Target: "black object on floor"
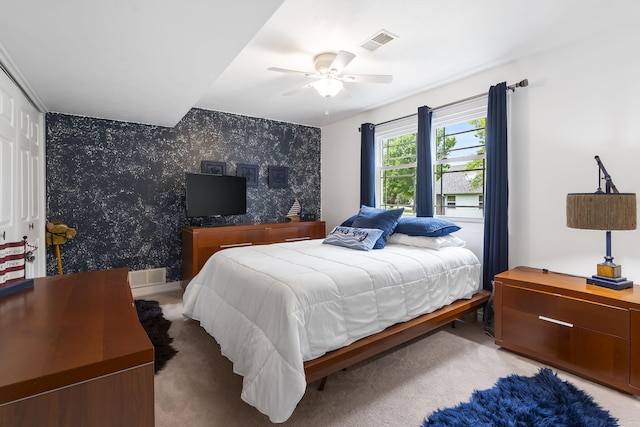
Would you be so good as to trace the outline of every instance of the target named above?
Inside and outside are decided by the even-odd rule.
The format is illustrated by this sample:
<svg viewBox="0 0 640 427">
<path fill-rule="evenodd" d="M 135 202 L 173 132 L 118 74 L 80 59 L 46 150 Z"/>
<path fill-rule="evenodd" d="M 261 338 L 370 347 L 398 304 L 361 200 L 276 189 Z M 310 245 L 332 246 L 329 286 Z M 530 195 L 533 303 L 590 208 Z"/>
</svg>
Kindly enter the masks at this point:
<svg viewBox="0 0 640 427">
<path fill-rule="evenodd" d="M 139 320 L 150 339 L 154 347 L 155 357 L 155 373 L 158 373 L 177 352 L 171 345 L 173 338 L 169 336 L 168 331 L 172 322 L 164 318 L 162 309 L 157 301 L 147 300 L 135 300 L 135 305 Z"/>
</svg>

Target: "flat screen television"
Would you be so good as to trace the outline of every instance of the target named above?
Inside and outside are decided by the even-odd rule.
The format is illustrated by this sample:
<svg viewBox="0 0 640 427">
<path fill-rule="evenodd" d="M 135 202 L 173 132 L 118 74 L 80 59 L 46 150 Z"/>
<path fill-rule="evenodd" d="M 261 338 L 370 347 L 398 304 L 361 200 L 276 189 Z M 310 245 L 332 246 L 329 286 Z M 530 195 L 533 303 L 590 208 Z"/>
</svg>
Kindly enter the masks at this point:
<svg viewBox="0 0 640 427">
<path fill-rule="evenodd" d="M 229 176 L 197 173 L 186 173 L 186 211 L 187 217 L 211 217 L 229 215 L 237 215 L 246 214 L 246 177 Z"/>
</svg>

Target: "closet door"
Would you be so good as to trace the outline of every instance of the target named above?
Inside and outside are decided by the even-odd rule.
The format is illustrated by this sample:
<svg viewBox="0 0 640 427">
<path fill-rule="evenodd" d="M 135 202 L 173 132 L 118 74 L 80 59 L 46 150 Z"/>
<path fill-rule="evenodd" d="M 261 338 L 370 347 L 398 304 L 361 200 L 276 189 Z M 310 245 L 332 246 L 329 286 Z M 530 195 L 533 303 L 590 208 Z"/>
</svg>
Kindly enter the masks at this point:
<svg viewBox="0 0 640 427">
<path fill-rule="evenodd" d="M 15 94 L 16 88 L 6 75 L 0 70 L 0 243 L 10 242 L 15 241 L 18 231 L 15 226 L 14 210 L 15 212 L 14 190 L 16 183 L 16 174 L 15 159 L 17 131 L 15 112 Z"/>
<path fill-rule="evenodd" d="M 43 132 L 41 121 L 43 115 L 28 103 L 20 105 L 19 112 L 19 118 L 20 124 L 18 132 L 18 175 L 20 183 L 20 190 L 17 195 L 17 229 L 21 232 L 19 237 L 26 236 L 28 243 L 33 246 L 44 249 L 45 243 L 43 238 L 45 226 L 44 215 L 44 181 L 43 177 L 44 165 L 43 159 L 44 155 Z M 44 266 L 44 251 L 36 255 L 34 262 L 26 262 L 26 277 L 36 277 L 45 275 Z"/>
<path fill-rule="evenodd" d="M 20 90 L 4 73 L 0 71 L 0 163 L 1 167 L 0 178 L 1 205 L 0 210 L 0 242 L 11 242 L 21 240 L 25 235 L 30 246 L 28 250 L 38 247 L 34 252 L 35 261 L 26 263 L 26 277 L 35 277 L 44 276 L 46 269 L 44 231 L 45 227 L 44 180 L 44 115 L 34 108 Z"/>
</svg>

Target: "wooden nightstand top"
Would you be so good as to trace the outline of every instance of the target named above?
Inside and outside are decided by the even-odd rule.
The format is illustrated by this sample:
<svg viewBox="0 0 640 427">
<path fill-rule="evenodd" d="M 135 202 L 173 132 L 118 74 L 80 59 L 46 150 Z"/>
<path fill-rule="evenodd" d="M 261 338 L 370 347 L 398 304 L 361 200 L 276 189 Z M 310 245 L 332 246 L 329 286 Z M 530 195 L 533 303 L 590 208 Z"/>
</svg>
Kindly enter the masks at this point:
<svg viewBox="0 0 640 427">
<path fill-rule="evenodd" d="M 585 277 L 571 275 L 555 272 L 546 272 L 540 269 L 528 267 L 520 266 L 515 268 L 501 273 L 495 276 L 495 281 L 500 281 L 506 279 L 512 283 L 516 282 L 524 287 L 532 288 L 551 293 L 560 293 L 578 298 L 586 298 L 590 300 L 608 303 L 612 299 L 629 304 L 622 304 L 622 306 L 640 308 L 640 285 L 635 285 L 630 288 L 622 290 L 615 290 L 599 286 L 587 284 Z"/>
</svg>

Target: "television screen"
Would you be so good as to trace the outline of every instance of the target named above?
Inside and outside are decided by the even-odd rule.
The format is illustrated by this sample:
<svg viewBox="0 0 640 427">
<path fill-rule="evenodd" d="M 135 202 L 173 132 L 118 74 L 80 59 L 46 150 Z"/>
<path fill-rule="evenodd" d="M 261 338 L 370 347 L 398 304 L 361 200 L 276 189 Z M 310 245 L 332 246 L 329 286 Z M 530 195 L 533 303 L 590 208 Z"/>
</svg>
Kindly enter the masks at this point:
<svg viewBox="0 0 640 427">
<path fill-rule="evenodd" d="M 186 173 L 186 207 L 187 217 L 205 217 L 227 215 L 235 215 L 246 214 L 246 178 L 244 177 L 217 175 L 194 173 Z"/>
</svg>

